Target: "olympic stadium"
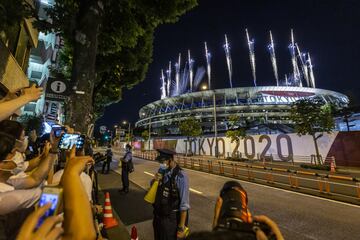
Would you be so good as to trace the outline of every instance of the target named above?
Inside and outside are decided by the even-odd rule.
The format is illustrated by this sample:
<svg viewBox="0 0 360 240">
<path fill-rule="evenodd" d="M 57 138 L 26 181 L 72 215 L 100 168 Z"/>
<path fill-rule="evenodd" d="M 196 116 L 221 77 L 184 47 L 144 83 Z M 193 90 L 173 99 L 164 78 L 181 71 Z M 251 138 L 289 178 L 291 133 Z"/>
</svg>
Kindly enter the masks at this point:
<svg viewBox="0 0 360 240">
<path fill-rule="evenodd" d="M 290 119 L 291 104 L 300 99 L 307 98 L 318 99 L 325 103 L 331 103 L 339 109 L 347 107 L 349 100 L 346 95 L 333 91 L 317 88 L 316 85 L 310 53 L 300 50 L 299 46 L 295 41 L 293 30 L 291 30 L 291 41 L 289 47 L 292 68 L 292 72 L 285 74 L 284 80 L 279 77 L 274 41 L 270 30 L 268 49 L 273 70 L 275 86 L 257 86 L 257 81 L 254 46 L 255 40 L 250 38 L 249 33 L 246 28 L 246 34 L 249 51 L 249 57 L 254 87 L 233 87 L 233 69 L 229 42 L 226 35 L 223 47 L 225 52 L 229 83 L 229 88 L 221 89 L 211 89 L 211 54 L 206 43 L 204 44 L 205 48 L 206 67 L 199 67 L 194 71 L 194 61 L 188 49 L 186 61 L 181 70 L 181 52 L 175 65 L 175 79 L 172 75 L 173 70 L 170 60 L 167 71 L 161 70 L 161 99 L 146 105 L 139 110 L 139 120 L 135 126 L 150 130 L 154 134 L 179 135 L 178 123 L 190 117 L 194 117 L 201 123 L 204 134 L 215 132 L 225 132 L 229 126 L 228 118 L 234 115 L 239 116 L 240 120 L 237 124 L 241 127 L 246 127 L 248 134 L 273 133 L 294 133 L 293 125 Z M 210 90 L 196 91 L 204 81 L 205 72 L 207 76 L 207 86 Z"/>
<path fill-rule="evenodd" d="M 251 122 L 252 129 L 255 133 L 268 132 L 283 132 L 288 133 L 293 132 L 292 124 L 289 118 L 291 105 L 294 102 L 302 98 L 316 98 L 321 99 L 325 102 L 334 104 L 340 108 L 347 106 L 349 99 L 344 95 L 337 92 L 316 88 L 284 86 L 263 86 L 259 87 L 245 87 L 210 90 L 183 94 L 178 96 L 165 98 L 148 104 L 140 109 L 139 114 L 140 118 L 136 125 L 139 127 L 148 128 L 150 124 L 153 131 L 161 129 L 166 129 L 167 134 L 178 134 L 177 124 L 180 121 L 190 117 L 194 117 L 200 121 L 202 125 L 204 133 L 209 133 L 214 131 L 214 119 L 216 115 L 217 129 L 219 132 L 227 130 L 228 124 L 228 118 L 233 115 L 239 116 L 244 126 L 247 122 Z M 213 103 L 216 102 L 215 109 Z"/>
</svg>

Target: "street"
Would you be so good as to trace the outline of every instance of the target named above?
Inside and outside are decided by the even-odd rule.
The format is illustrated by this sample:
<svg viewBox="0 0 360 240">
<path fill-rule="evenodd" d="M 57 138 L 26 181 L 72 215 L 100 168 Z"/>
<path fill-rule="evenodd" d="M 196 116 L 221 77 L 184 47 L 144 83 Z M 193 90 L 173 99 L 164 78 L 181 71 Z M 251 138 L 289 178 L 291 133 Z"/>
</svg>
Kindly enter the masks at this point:
<svg viewBox="0 0 360 240">
<path fill-rule="evenodd" d="M 360 235 L 359 221 L 360 217 L 360 206 L 343 203 L 266 186 L 261 185 L 244 181 L 239 181 L 248 193 L 249 201 L 249 208 L 253 215 L 263 214 L 268 216 L 277 222 L 285 238 L 285 239 L 355 239 Z M 129 231 L 133 225 L 136 225 L 139 235 L 139 239 L 149 240 L 153 239 L 152 225 L 152 206 L 143 200 L 145 194 L 153 175 L 158 170 L 158 163 L 137 158 L 133 158 L 135 168 L 135 172 L 130 174 L 131 185 L 129 194 L 125 195 L 120 194 L 117 190 L 121 187 L 121 182 L 120 169 L 113 172 L 109 175 L 100 175 L 99 180 L 102 191 L 110 191 L 113 207 L 120 218 Z M 190 180 L 190 203 L 191 207 L 190 214 L 190 231 L 210 230 L 213 216 L 213 211 L 216 198 L 223 184 L 232 178 L 213 175 L 192 170 L 186 169 L 188 175 Z M 116 154 L 114 159 L 121 157 Z"/>
</svg>

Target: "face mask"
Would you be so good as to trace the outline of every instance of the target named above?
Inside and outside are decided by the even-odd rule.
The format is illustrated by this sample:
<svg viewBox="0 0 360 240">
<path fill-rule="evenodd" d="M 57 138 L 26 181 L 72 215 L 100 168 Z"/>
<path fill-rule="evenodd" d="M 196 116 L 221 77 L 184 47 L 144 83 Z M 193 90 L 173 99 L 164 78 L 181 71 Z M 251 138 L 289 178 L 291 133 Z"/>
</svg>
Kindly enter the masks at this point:
<svg viewBox="0 0 360 240">
<path fill-rule="evenodd" d="M 19 152 L 24 153 L 25 153 L 26 150 L 28 146 L 28 137 L 26 136 L 23 141 L 17 140 L 16 141 L 18 146 L 16 147 Z"/>
<path fill-rule="evenodd" d="M 160 163 L 160 169 L 165 170 L 167 169 L 167 167 L 166 163 Z"/>
<path fill-rule="evenodd" d="M 12 169 L 0 169 L 0 170 L 5 171 L 11 172 L 12 174 L 16 175 L 20 173 L 25 171 L 27 167 L 28 166 L 25 166 L 24 158 L 22 154 L 21 153 L 16 151 L 16 152 L 13 158 L 8 160 L 4 160 L 4 162 L 11 162 L 11 161 L 15 163 L 16 165 L 16 167 Z"/>
</svg>

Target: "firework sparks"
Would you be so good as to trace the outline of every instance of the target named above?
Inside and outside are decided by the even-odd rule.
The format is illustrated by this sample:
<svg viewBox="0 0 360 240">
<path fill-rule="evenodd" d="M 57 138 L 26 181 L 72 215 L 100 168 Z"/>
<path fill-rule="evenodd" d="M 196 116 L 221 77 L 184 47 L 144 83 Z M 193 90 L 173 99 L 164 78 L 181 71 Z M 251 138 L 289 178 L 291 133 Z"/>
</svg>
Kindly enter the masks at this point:
<svg viewBox="0 0 360 240">
<path fill-rule="evenodd" d="M 249 54 L 250 62 L 252 70 L 253 79 L 254 83 L 254 86 L 257 86 L 256 81 L 256 66 L 255 61 L 254 44 L 254 39 L 252 39 L 250 40 L 249 34 L 247 29 L 244 30 L 246 30 L 246 34 L 249 50 Z"/>
<path fill-rule="evenodd" d="M 191 57 L 190 50 L 188 50 L 188 58 L 189 70 L 189 74 L 190 88 L 190 92 L 194 91 L 193 90 L 193 67 L 194 61 Z"/>
<path fill-rule="evenodd" d="M 310 53 L 308 53 L 308 61 L 307 59 L 309 70 L 309 74 L 310 82 L 313 88 L 315 88 L 316 87 L 315 82 L 315 80 L 313 70 L 313 66 L 311 60 Z"/>
<path fill-rule="evenodd" d="M 278 70 L 277 65 L 276 57 L 275 52 L 275 47 L 271 31 L 270 32 L 270 43 L 268 45 L 268 49 L 270 53 L 270 56 L 272 65 L 277 86 L 279 86 Z"/>
<path fill-rule="evenodd" d="M 293 72 L 294 82 L 299 82 L 299 86 L 302 87 L 302 83 L 300 77 L 300 73 L 299 68 L 297 62 L 295 51 L 295 43 L 294 38 L 293 29 L 291 29 L 291 42 L 289 46 L 289 50 L 290 50 L 292 64 L 293 68 Z"/>
<path fill-rule="evenodd" d="M 204 44 L 205 44 L 205 55 L 207 64 L 207 68 L 208 82 L 208 89 L 211 89 L 211 54 L 208 50 L 206 41 Z"/>
<path fill-rule="evenodd" d="M 180 76 L 181 60 L 181 53 L 179 53 L 178 61 L 179 62 L 175 63 L 176 76 L 175 75 L 176 87 L 176 95 L 179 95 L 179 86 Z"/>
<path fill-rule="evenodd" d="M 302 70 L 303 74 L 303 76 L 306 82 L 308 87 L 310 86 L 308 75 L 308 69 L 306 65 L 306 62 L 305 55 L 301 53 L 300 49 L 297 43 L 295 43 L 298 54 L 298 56 L 300 60 Z"/>
<path fill-rule="evenodd" d="M 167 94 L 166 96 L 166 86 L 165 77 L 163 69 L 161 71 L 161 78 L 160 78 L 162 82 L 161 93 L 161 99 L 166 98 Z"/>
<path fill-rule="evenodd" d="M 171 83 L 171 62 L 170 60 L 169 65 L 167 72 L 167 96 L 170 97 L 171 95 L 170 91 Z"/>
<path fill-rule="evenodd" d="M 227 37 L 226 33 L 225 35 L 225 44 L 223 46 L 225 51 L 227 63 L 228 70 L 229 76 L 230 86 L 232 89 L 232 63 L 230 51 L 230 47 Z"/>
</svg>

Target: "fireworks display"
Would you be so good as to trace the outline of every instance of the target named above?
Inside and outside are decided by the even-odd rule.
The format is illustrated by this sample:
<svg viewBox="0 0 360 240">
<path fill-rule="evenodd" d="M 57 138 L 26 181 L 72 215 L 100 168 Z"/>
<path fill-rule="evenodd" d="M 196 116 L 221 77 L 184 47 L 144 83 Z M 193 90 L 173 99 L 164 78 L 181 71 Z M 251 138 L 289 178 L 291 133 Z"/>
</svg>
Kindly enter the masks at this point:
<svg viewBox="0 0 360 240">
<path fill-rule="evenodd" d="M 204 44 L 205 46 L 205 54 L 207 66 L 207 70 L 208 82 L 208 89 L 211 89 L 211 54 L 208 50 L 206 41 Z"/>
<path fill-rule="evenodd" d="M 232 87 L 232 63 L 230 51 L 230 47 L 227 37 L 226 33 L 225 35 L 225 44 L 223 46 L 225 51 L 226 59 L 228 70 L 230 86 L 231 89 Z"/>
<path fill-rule="evenodd" d="M 175 92 L 177 96 L 179 93 L 179 89 L 180 85 L 179 87 L 180 76 L 181 60 L 181 53 L 179 53 L 178 60 L 179 61 L 175 63 L 175 68 L 176 74 L 175 79 L 176 83 L 176 87 Z"/>
<path fill-rule="evenodd" d="M 189 49 L 187 52 L 187 58 L 185 58 L 185 64 L 183 64 L 183 71 L 181 68 L 181 53 L 179 53 L 178 58 L 174 65 L 175 69 L 175 81 L 172 81 L 171 76 L 172 69 L 171 60 L 164 76 L 164 70 L 161 70 L 161 98 L 169 97 L 184 94 L 182 93 L 197 91 L 198 88 L 203 81 L 205 74 L 207 74 L 207 84 L 208 89 L 212 89 L 212 72 L 211 67 L 212 55 L 208 48 L 207 42 L 204 42 L 204 46 L 206 63 L 206 67 L 200 65 L 194 70 L 194 62 Z M 271 31 L 269 31 L 269 42 L 267 46 L 269 53 L 275 79 L 277 86 L 296 86 L 303 87 L 303 80 L 306 86 L 315 88 L 315 79 L 313 69 L 313 67 L 309 53 L 301 52 L 299 45 L 295 42 L 293 29 L 291 29 L 291 34 L 290 43 L 288 47 L 290 52 L 291 57 L 292 73 L 285 74 L 285 79 L 279 79 L 279 74 L 273 36 Z M 256 68 L 254 43 L 254 39 L 250 37 L 248 29 L 245 29 L 253 81 L 254 85 L 257 86 Z M 225 35 L 225 43 L 222 45 L 225 52 L 230 88 L 233 88 L 233 74 L 231 53 L 230 51 L 231 47 L 226 34 Z M 196 69 L 196 74 L 194 74 Z"/>
<path fill-rule="evenodd" d="M 188 50 L 188 58 L 189 72 L 189 76 L 190 88 L 190 92 L 194 91 L 193 90 L 193 67 L 194 61 L 191 57 L 190 50 Z"/>
<path fill-rule="evenodd" d="M 252 39 L 250 40 L 249 34 L 247 29 L 244 30 L 246 30 L 247 44 L 248 42 L 249 53 L 250 63 L 252 71 L 253 78 L 254 84 L 254 86 L 257 86 L 256 81 L 256 67 L 255 60 L 254 43 L 254 39 Z"/>
<path fill-rule="evenodd" d="M 276 57 L 275 51 L 275 47 L 271 31 L 270 32 L 270 43 L 268 44 L 268 48 L 270 55 L 272 65 L 275 79 L 276 79 L 276 83 L 278 87 L 279 86 L 279 82 L 278 71 Z"/>
</svg>

